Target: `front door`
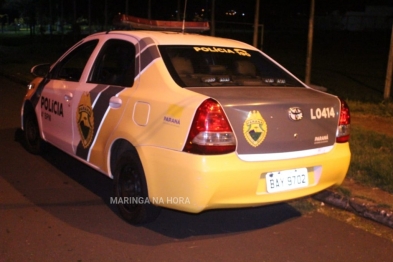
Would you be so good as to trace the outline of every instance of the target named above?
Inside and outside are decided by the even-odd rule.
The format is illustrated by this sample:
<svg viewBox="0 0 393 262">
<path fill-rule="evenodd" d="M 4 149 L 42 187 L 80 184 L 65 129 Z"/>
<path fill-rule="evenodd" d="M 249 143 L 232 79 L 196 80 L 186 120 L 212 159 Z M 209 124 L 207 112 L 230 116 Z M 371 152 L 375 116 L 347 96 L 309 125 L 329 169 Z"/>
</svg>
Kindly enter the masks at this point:
<svg viewBox="0 0 393 262">
<path fill-rule="evenodd" d="M 75 103 L 79 103 L 78 93 L 75 91 L 80 88 L 81 82 L 81 78 L 83 74 L 87 63 L 99 40 L 88 41 L 77 46 L 69 53 L 60 59 L 57 63 L 51 70 L 48 76 L 47 83 L 44 88 L 40 97 L 39 106 L 41 111 L 42 127 L 43 134 L 46 140 L 57 147 L 68 153 L 72 153 L 75 151 L 72 144 L 74 134 L 73 133 L 75 123 L 73 123 Z"/>
</svg>

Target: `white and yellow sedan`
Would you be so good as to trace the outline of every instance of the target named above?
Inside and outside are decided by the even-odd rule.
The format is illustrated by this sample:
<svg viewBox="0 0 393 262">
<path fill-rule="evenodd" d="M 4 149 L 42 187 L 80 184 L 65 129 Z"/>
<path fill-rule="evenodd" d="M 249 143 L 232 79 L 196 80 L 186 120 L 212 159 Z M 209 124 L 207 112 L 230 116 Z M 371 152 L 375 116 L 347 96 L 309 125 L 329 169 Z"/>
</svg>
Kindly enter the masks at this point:
<svg viewBox="0 0 393 262">
<path fill-rule="evenodd" d="M 28 151 L 39 154 L 45 145 L 49 143 L 113 179 L 114 183 L 114 194 L 110 202 L 118 205 L 121 216 L 130 223 L 136 224 L 154 220 L 162 207 L 195 213 L 210 209 L 260 206 L 307 196 L 341 183 L 347 172 L 350 160 L 349 138 L 350 122 L 349 109 L 344 101 L 335 96 L 310 88 L 258 49 L 239 41 L 185 33 L 150 31 L 110 31 L 89 36 L 78 43 L 51 65 L 38 65 L 31 70 L 37 77 L 30 85 L 21 109 L 21 120 Z"/>
</svg>

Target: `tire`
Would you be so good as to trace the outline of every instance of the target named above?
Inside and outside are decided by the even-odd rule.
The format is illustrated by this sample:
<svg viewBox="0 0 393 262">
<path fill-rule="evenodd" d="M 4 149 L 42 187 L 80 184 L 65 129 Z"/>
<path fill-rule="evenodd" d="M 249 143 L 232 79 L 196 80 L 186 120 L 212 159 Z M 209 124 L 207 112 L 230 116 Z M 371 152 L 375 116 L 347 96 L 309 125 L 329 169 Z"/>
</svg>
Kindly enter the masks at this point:
<svg viewBox="0 0 393 262">
<path fill-rule="evenodd" d="M 114 179 L 114 194 L 117 200 L 117 207 L 123 219 L 129 223 L 134 225 L 146 223 L 154 221 L 158 216 L 161 209 L 151 204 L 148 198 L 148 194 L 147 185 L 142 165 L 136 152 L 134 151 L 126 151 L 120 155 L 115 168 Z"/>
<path fill-rule="evenodd" d="M 40 132 L 37 119 L 35 113 L 33 112 L 26 112 L 25 116 L 24 117 L 24 143 L 25 147 L 30 153 L 35 154 L 39 154 L 43 153 L 45 145 L 45 141 L 43 141 L 40 135 Z"/>
</svg>

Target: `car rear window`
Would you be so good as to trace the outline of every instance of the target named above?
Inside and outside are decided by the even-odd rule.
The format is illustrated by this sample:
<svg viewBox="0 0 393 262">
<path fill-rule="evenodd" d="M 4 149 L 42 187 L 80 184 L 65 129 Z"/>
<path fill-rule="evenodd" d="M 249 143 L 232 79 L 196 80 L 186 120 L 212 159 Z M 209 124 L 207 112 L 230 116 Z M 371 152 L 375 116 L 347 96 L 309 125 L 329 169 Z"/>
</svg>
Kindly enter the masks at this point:
<svg viewBox="0 0 393 262">
<path fill-rule="evenodd" d="M 159 46 L 159 49 L 168 70 L 175 81 L 179 86 L 184 87 L 215 86 L 281 86 L 302 87 L 303 85 L 297 80 L 281 68 L 266 57 L 257 51 L 240 49 L 228 47 L 198 46 Z"/>
</svg>

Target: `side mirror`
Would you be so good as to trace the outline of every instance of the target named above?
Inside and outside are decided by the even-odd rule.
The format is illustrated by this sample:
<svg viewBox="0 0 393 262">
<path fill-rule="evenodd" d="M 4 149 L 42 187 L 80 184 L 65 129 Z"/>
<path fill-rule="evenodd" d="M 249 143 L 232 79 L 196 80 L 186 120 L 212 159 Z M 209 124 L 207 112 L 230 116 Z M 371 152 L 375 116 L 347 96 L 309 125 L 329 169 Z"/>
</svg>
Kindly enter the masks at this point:
<svg viewBox="0 0 393 262">
<path fill-rule="evenodd" d="M 50 67 L 52 65 L 48 64 L 39 64 L 32 67 L 30 72 L 35 76 L 38 77 L 44 77 L 49 73 Z"/>
</svg>

